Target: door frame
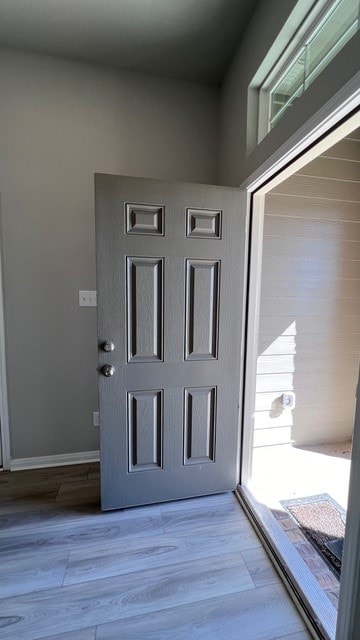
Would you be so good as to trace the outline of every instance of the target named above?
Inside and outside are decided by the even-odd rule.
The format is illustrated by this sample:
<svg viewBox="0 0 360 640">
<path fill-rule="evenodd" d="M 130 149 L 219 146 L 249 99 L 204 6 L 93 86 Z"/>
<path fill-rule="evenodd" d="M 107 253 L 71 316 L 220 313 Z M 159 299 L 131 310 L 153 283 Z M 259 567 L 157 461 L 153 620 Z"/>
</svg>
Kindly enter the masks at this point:
<svg viewBox="0 0 360 640">
<path fill-rule="evenodd" d="M 5 328 L 4 305 L 3 274 L 3 257 L 2 240 L 3 236 L 2 231 L 2 211 L 1 192 L 0 194 L 0 436 L 2 459 L 2 464 L 1 466 L 3 470 L 10 470 L 11 457 L 10 454 L 10 440 L 9 417 L 8 403 L 7 382 L 6 363 L 5 340 Z"/>
<path fill-rule="evenodd" d="M 258 351 L 261 283 L 262 254 L 265 194 L 360 125 L 360 73 L 359 73 L 336 94 L 302 127 L 245 181 L 239 186 L 247 191 L 250 203 L 249 212 L 250 227 L 248 253 L 248 291 L 246 309 L 246 326 L 243 403 L 242 457 L 240 471 L 240 487 L 246 485 L 251 474 L 253 435 L 253 421 L 255 402 L 256 371 Z M 357 499 L 360 483 L 360 434 L 356 431 L 353 444 L 354 458 L 352 462 L 349 496 L 349 511 L 351 515 L 347 523 L 346 538 L 338 613 L 336 638 L 340 639 L 355 640 L 356 620 L 360 619 L 360 553 L 358 542 L 360 531 L 360 509 Z M 357 415 L 355 425 L 359 423 L 360 416 Z M 358 415 L 360 411 L 360 402 L 358 398 Z"/>
</svg>

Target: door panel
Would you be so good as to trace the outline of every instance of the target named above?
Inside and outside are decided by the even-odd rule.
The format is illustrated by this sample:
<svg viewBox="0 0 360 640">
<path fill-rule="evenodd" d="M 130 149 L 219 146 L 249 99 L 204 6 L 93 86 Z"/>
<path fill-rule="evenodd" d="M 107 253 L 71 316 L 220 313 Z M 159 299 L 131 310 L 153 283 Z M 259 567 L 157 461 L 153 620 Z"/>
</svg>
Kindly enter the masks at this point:
<svg viewBox="0 0 360 640">
<path fill-rule="evenodd" d="M 186 388 L 184 399 L 184 464 L 195 464 L 215 461 L 216 412 L 216 387 L 205 387 L 201 388 Z"/>
<path fill-rule="evenodd" d="M 97 266 L 102 509 L 111 509 L 207 494 L 233 489 L 238 482 L 239 429 L 238 412 L 245 218 L 241 208 L 241 193 L 236 189 L 97 174 L 96 179 L 96 224 Z M 116 369 L 111 377 L 102 376 L 101 367 L 109 363 Z M 116 345 L 113 352 L 104 352 L 101 345 L 110 340 Z"/>
<path fill-rule="evenodd" d="M 162 469 L 162 463 L 163 416 L 163 390 L 151 391 L 128 392 L 128 431 L 129 453 L 129 472 L 152 469 Z"/>
<path fill-rule="evenodd" d="M 163 258 L 145 258 L 127 257 L 127 324 L 128 346 L 128 362 L 154 362 L 163 360 Z"/>
<path fill-rule="evenodd" d="M 186 335 L 185 360 L 211 360 L 217 358 L 218 309 L 219 261 L 199 260 L 187 260 L 185 264 L 186 282 Z"/>
</svg>

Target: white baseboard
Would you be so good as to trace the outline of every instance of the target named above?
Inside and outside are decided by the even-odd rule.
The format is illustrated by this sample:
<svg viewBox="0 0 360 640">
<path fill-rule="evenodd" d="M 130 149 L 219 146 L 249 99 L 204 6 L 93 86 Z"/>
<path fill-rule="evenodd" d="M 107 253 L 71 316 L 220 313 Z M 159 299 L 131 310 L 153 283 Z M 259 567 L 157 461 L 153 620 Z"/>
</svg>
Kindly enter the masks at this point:
<svg viewBox="0 0 360 640">
<path fill-rule="evenodd" d="M 13 471 L 51 467 L 70 465 L 94 462 L 99 462 L 99 451 L 88 451 L 86 452 L 81 452 L 37 457 L 12 459 L 10 463 L 10 470 Z"/>
</svg>

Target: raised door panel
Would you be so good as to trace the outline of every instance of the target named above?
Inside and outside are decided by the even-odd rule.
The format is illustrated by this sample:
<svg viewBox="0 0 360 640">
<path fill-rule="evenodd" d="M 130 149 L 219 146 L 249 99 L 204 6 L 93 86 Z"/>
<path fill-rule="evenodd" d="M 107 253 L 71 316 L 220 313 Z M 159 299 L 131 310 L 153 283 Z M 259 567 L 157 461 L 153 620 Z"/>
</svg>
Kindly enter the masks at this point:
<svg viewBox="0 0 360 640">
<path fill-rule="evenodd" d="M 188 208 L 186 212 L 187 218 L 187 237 L 193 237 L 215 239 L 221 239 L 221 235 L 222 211 L 214 211 L 202 209 L 194 209 Z"/>
<path fill-rule="evenodd" d="M 128 392 L 128 439 L 129 461 L 129 472 L 149 470 L 150 469 L 161 469 L 162 465 L 162 445 L 163 423 L 163 390 L 152 390 L 148 391 Z"/>
<path fill-rule="evenodd" d="M 125 208 L 126 222 L 126 233 L 129 234 L 152 235 L 164 235 L 164 207 L 156 205 L 135 204 L 127 203 Z"/>
<path fill-rule="evenodd" d="M 185 389 L 184 400 L 184 464 L 195 464 L 211 462 L 215 462 L 215 444 L 216 422 L 216 387 L 204 387 L 202 388 L 189 388 Z"/>
<path fill-rule="evenodd" d="M 128 362 L 154 362 L 163 360 L 163 258 L 156 258 L 127 257 L 127 324 L 128 346 Z"/>
<path fill-rule="evenodd" d="M 187 259 L 186 264 L 186 321 L 185 344 L 185 360 L 208 360 L 217 359 L 218 314 L 220 262 L 216 260 L 197 260 Z"/>
</svg>

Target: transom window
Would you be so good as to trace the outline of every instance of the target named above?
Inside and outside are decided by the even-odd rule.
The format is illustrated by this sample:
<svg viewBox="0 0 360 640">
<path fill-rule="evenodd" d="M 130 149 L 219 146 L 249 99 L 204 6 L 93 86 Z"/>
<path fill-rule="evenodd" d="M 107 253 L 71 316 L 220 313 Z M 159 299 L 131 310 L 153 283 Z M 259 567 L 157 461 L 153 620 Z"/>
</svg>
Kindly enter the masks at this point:
<svg viewBox="0 0 360 640">
<path fill-rule="evenodd" d="M 267 113 L 267 131 L 272 129 L 289 107 L 293 105 L 320 73 L 357 31 L 359 27 L 359 14 L 360 4 L 359 0 L 332 0 L 321 7 L 312 23 L 306 30 L 295 51 L 292 51 L 291 59 L 284 53 L 286 60 L 276 74 L 269 77 L 260 90 L 260 97 L 267 102 L 260 110 L 261 114 Z"/>
</svg>

